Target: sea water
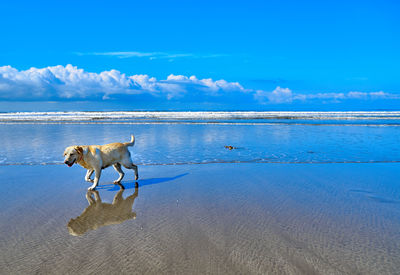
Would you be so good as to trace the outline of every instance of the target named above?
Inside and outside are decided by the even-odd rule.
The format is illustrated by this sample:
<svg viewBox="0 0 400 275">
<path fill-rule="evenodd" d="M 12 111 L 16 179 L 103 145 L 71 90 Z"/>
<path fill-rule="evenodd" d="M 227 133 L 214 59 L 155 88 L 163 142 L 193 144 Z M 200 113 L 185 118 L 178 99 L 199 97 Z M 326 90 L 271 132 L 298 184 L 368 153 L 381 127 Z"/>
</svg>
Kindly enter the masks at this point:
<svg viewBox="0 0 400 275">
<path fill-rule="evenodd" d="M 72 145 L 104 144 L 114 142 L 128 142 L 132 133 L 136 136 L 136 145 L 130 148 L 133 161 L 139 165 L 168 165 L 214 163 L 226 162 L 231 163 L 349 163 L 400 162 L 400 112 L 53 112 L 29 112 L 25 113 L 0 113 L 0 165 L 39 165 L 62 164 L 64 147 Z M 232 146 L 231 150 L 224 146 Z"/>
</svg>

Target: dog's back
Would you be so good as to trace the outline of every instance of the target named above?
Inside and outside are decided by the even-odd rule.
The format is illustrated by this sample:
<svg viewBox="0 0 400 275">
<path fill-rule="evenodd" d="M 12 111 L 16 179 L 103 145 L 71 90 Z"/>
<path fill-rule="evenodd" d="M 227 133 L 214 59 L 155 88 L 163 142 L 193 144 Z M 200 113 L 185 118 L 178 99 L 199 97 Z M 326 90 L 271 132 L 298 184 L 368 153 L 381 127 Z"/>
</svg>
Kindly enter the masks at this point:
<svg viewBox="0 0 400 275">
<path fill-rule="evenodd" d="M 108 166 L 114 163 L 127 157 L 131 157 L 129 151 L 127 147 L 133 146 L 135 142 L 135 138 L 132 134 L 131 137 L 131 141 L 129 142 L 122 143 L 118 142 L 102 145 L 90 145 L 91 149 L 98 149 L 101 155 L 103 162 L 107 163 L 107 167 Z"/>
</svg>

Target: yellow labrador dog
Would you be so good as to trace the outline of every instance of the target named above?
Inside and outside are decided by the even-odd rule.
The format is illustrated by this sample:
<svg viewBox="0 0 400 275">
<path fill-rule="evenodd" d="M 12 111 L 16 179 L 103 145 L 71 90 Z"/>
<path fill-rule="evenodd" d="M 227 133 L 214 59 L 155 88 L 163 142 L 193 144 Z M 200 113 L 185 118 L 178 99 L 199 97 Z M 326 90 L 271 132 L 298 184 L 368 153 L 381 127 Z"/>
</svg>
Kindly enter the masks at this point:
<svg viewBox="0 0 400 275">
<path fill-rule="evenodd" d="M 104 145 L 70 146 L 65 149 L 64 154 L 64 163 L 71 167 L 75 162 L 87 169 L 85 180 L 94 184 L 87 190 L 94 190 L 98 184 L 102 169 L 106 168 L 112 165 L 119 175 L 118 179 L 114 181 L 114 184 L 118 184 L 124 178 L 124 173 L 121 168 L 121 165 L 128 169 L 133 169 L 135 173 L 135 180 L 138 180 L 138 170 L 137 166 L 133 164 L 130 157 L 130 153 L 127 147 L 135 145 L 135 137 L 131 134 L 131 141 L 124 143 L 113 143 Z M 90 178 L 94 171 L 95 172 L 95 176 L 94 180 Z"/>
</svg>

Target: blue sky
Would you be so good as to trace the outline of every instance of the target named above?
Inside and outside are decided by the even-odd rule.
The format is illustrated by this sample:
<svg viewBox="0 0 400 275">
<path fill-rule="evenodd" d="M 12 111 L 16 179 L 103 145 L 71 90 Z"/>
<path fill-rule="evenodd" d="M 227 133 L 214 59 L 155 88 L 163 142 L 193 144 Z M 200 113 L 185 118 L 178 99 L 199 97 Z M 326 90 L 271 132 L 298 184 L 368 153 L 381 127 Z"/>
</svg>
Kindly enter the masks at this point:
<svg viewBox="0 0 400 275">
<path fill-rule="evenodd" d="M 0 66 L 9 66 L 0 73 L 0 107 L 13 103 L 18 110 L 19 101 L 41 102 L 38 108 L 44 107 L 48 101 L 86 101 L 95 99 L 97 108 L 129 108 L 182 109 L 190 103 L 197 108 L 226 109 L 383 109 L 400 109 L 400 5 L 398 1 L 7 1 L 0 4 L 0 38 Z M 118 90 L 113 83 L 113 93 L 108 92 L 109 82 L 98 84 L 84 82 L 70 83 L 67 90 L 83 87 L 78 94 L 65 93 L 63 86 L 68 82 L 52 69 L 39 73 L 41 83 L 37 84 L 37 74 L 20 73 L 33 67 L 40 69 L 61 65 L 65 71 L 68 64 L 87 73 L 99 74 L 115 70 L 126 76 L 146 75 L 157 80 L 157 91 L 148 89 L 147 83 L 137 83 L 137 77 L 123 81 L 125 86 Z M 197 80 L 172 77 L 173 83 L 167 78 L 171 75 L 189 77 L 194 75 Z M 225 81 L 232 86 L 217 86 L 216 80 Z M 210 79 L 215 82 L 205 84 L 199 80 Z M 241 86 L 235 90 L 234 83 Z M 11 68 L 14 76 L 10 79 Z"/>
</svg>

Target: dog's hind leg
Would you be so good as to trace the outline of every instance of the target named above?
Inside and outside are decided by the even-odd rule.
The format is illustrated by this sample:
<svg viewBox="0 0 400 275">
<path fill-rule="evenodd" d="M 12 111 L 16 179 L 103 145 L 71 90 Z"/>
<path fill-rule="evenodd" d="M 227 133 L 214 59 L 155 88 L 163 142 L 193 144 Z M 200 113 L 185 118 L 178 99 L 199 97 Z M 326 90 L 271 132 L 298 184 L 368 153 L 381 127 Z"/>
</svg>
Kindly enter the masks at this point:
<svg viewBox="0 0 400 275">
<path fill-rule="evenodd" d="M 118 191 L 113 200 L 112 204 L 114 205 L 119 204 L 124 201 L 122 195 L 124 191 L 122 188 L 120 191 Z"/>
<path fill-rule="evenodd" d="M 133 169 L 135 173 L 135 180 L 138 180 L 139 177 L 138 172 L 138 167 L 132 163 L 130 159 L 129 158 L 126 162 L 126 160 L 123 162 L 122 163 L 123 166 L 128 169 Z"/>
<path fill-rule="evenodd" d="M 85 177 L 85 181 L 89 182 L 93 182 L 91 183 L 95 182 L 90 178 L 94 171 L 95 170 L 87 170 L 86 176 Z"/>
<path fill-rule="evenodd" d="M 93 190 L 97 187 L 99 180 L 99 179 L 101 175 L 101 168 L 97 168 L 99 169 L 95 169 L 95 177 L 93 183 L 93 185 L 92 186 L 87 189 L 89 190 Z"/>
<path fill-rule="evenodd" d="M 121 165 L 118 163 L 117 163 L 113 165 L 114 169 L 118 172 L 119 176 L 119 178 L 118 179 L 114 181 L 114 185 L 115 184 L 121 183 L 120 182 L 123 178 L 124 177 L 124 173 L 121 168 Z"/>
</svg>

